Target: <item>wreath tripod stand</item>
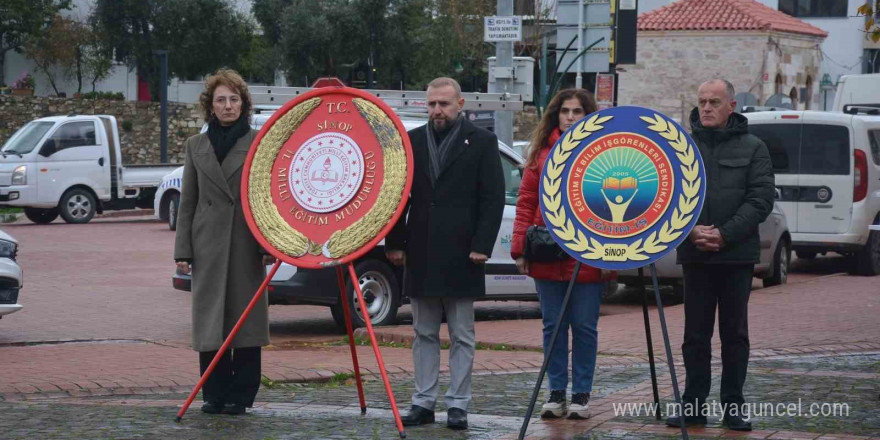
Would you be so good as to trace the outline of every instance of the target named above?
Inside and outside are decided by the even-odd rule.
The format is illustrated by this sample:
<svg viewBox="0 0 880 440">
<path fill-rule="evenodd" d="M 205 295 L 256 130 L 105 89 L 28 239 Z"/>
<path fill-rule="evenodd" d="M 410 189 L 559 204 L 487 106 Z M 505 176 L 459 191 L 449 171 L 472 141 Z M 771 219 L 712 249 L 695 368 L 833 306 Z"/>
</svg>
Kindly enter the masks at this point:
<svg viewBox="0 0 880 440">
<path fill-rule="evenodd" d="M 248 305 L 200 379 L 177 414 L 176 421 L 180 422 L 200 390 L 233 340 L 235 336 L 266 289 L 270 281 L 282 263 L 278 259 Z M 367 306 L 363 296 L 353 264 L 347 262 L 346 267 L 359 303 L 383 381 L 385 389 L 389 399 L 395 422 L 400 438 L 407 438 L 387 374 L 384 363 L 372 325 Z M 356 380 L 361 413 L 365 414 L 367 410 L 354 339 L 351 313 L 346 296 L 344 269 L 341 265 L 336 267 L 338 285 L 340 290 L 340 301 L 342 302 L 352 360 L 353 368 Z"/>
<path fill-rule="evenodd" d="M 566 291 L 559 316 L 556 321 L 549 345 L 544 354 L 544 360 L 530 400 L 528 408 L 519 433 L 519 440 L 524 439 L 549 362 L 550 357 L 559 331 L 561 322 L 567 310 L 572 291 L 582 263 L 580 261 L 576 261 L 572 278 Z M 653 288 L 661 326 L 667 358 L 667 362 L 671 377 L 675 399 L 678 408 L 682 408 L 679 390 L 662 302 L 660 296 L 655 264 L 650 265 Z M 641 293 L 645 328 L 652 384 L 656 418 L 660 421 L 659 397 L 649 319 L 647 298 L 644 285 L 641 285 Z M 681 426 L 682 438 L 686 440 L 689 438 L 683 415 L 681 414 Z M 643 278 L 643 268 L 639 268 L 639 278 Z"/>
</svg>

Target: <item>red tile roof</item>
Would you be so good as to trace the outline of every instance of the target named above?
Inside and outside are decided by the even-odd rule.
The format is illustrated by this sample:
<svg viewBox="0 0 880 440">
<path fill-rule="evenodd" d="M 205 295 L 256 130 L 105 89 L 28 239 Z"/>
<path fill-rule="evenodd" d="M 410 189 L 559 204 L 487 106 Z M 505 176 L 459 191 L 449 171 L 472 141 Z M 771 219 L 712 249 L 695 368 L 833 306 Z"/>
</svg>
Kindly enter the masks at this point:
<svg viewBox="0 0 880 440">
<path fill-rule="evenodd" d="M 638 18 L 638 31 L 709 30 L 769 30 L 825 37 L 829 34 L 824 30 L 753 0 L 682 0 L 653 11 L 641 14 Z"/>
</svg>

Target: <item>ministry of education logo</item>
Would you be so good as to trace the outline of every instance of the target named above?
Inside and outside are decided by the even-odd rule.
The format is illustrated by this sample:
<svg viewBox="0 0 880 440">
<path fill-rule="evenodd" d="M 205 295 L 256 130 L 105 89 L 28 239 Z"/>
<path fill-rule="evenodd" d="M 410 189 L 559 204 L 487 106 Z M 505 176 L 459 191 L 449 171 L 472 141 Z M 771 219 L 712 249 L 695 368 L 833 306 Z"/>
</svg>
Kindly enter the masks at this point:
<svg viewBox="0 0 880 440">
<path fill-rule="evenodd" d="M 364 159 L 361 149 L 353 139 L 341 133 L 324 133 L 315 136 L 306 141 L 293 157 L 288 168 L 293 171 L 288 175 L 291 192 L 299 204 L 313 212 L 324 213 L 333 211 L 344 205 L 355 196 L 363 180 L 364 174 Z"/>
<path fill-rule="evenodd" d="M 375 247 L 391 229 L 403 212 L 412 182 L 412 150 L 404 127 L 392 109 L 378 98 L 366 92 L 345 87 L 325 87 L 300 95 L 275 112 L 256 137 L 242 171 L 242 208 L 249 227 L 259 244 L 277 258 L 298 267 L 316 269 L 346 264 L 359 258 Z"/>
<path fill-rule="evenodd" d="M 568 254 L 589 265 L 605 269 L 621 270 L 644 266 L 655 261 L 678 246 L 696 222 L 701 209 L 705 191 L 703 166 L 698 150 L 686 132 L 672 120 L 651 110 L 637 107 L 616 107 L 589 115 L 566 131 L 551 151 L 542 174 L 540 190 L 542 213 L 553 237 Z"/>
</svg>

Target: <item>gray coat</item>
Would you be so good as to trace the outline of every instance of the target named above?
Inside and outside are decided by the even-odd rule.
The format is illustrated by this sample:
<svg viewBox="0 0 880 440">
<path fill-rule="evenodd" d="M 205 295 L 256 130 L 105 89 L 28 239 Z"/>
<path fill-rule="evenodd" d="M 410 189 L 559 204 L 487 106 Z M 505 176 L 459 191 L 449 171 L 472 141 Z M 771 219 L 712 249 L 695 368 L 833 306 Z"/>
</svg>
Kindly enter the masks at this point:
<svg viewBox="0 0 880 440">
<path fill-rule="evenodd" d="M 260 246 L 253 237 L 244 218 L 240 194 L 241 182 L 241 170 L 256 132 L 251 130 L 232 147 L 221 166 L 206 134 L 195 135 L 186 141 L 185 160 L 182 192 L 179 205 L 174 260 L 186 259 L 192 261 L 192 346 L 195 351 L 214 351 L 220 347 L 265 278 Z M 268 314 L 268 300 L 264 293 L 233 341 L 231 348 L 263 346 L 269 344 Z"/>
</svg>

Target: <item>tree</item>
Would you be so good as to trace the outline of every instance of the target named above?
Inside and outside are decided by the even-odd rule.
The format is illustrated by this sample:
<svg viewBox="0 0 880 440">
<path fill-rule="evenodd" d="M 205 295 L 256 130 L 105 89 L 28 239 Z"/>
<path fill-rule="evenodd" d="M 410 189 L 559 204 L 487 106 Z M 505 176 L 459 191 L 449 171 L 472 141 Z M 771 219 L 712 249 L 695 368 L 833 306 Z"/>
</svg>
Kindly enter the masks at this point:
<svg viewBox="0 0 880 440">
<path fill-rule="evenodd" d="M 98 31 L 92 27 L 85 27 L 86 35 L 79 46 L 77 52 L 75 74 L 77 81 L 77 93 L 82 93 L 82 83 L 83 79 L 88 79 L 92 87 L 91 92 L 96 91 L 96 84 L 108 76 L 112 67 L 112 52 L 105 47 L 103 43 L 103 38 Z"/>
<path fill-rule="evenodd" d="M 25 41 L 24 46 L 27 58 L 33 61 L 37 71 L 41 72 L 48 80 L 56 95 L 60 95 L 58 88 L 58 73 L 68 72 L 75 63 L 77 43 L 79 36 L 77 27 L 73 21 L 56 15 L 44 32 L 36 36 L 31 36 Z"/>
<path fill-rule="evenodd" d="M 158 96 L 158 63 L 154 50 L 168 49 L 168 76 L 184 79 L 196 79 L 221 67 L 239 68 L 239 61 L 250 49 L 253 25 L 247 18 L 236 12 L 228 0 L 98 0 L 91 20 L 100 32 L 104 46 L 114 51 L 117 59 L 136 69 L 139 75 L 149 80 L 154 96 Z"/>
<path fill-rule="evenodd" d="M 279 52 L 274 45 L 272 45 L 261 35 L 255 34 L 251 36 L 250 46 L 250 50 L 246 51 L 240 59 L 238 65 L 240 74 L 249 82 L 272 84 L 275 78 L 275 72 L 281 65 L 281 57 Z"/>
<path fill-rule="evenodd" d="M 81 93 L 84 79 L 90 81 L 94 92 L 96 83 L 107 76 L 112 65 L 110 55 L 101 45 L 97 33 L 87 25 L 75 20 L 56 15 L 49 26 L 40 35 L 31 37 L 25 42 L 26 56 L 34 62 L 37 70 L 47 78 L 56 95 L 61 94 L 58 88 L 59 74 L 62 78 L 75 80 L 77 84 L 76 93 Z"/>
<path fill-rule="evenodd" d="M 30 38 L 38 36 L 48 26 L 59 11 L 70 8 L 70 0 L 3 0 L 0 10 L 0 82 L 4 81 L 2 76 L 5 71 L 5 56 L 8 51 L 13 50 L 20 52 L 26 41 Z"/>
<path fill-rule="evenodd" d="M 874 42 L 880 41 L 880 26 L 875 19 L 880 12 L 880 2 L 873 0 L 868 0 L 863 5 L 858 8 L 858 14 L 866 17 L 864 29 L 868 36 Z"/>
<path fill-rule="evenodd" d="M 485 83 L 484 63 L 490 47 L 483 42 L 483 16 L 494 13 L 495 1 L 486 0 L 327 0 L 317 3 L 305 0 L 253 0 L 253 13 L 264 31 L 264 36 L 271 45 L 279 48 L 282 66 L 295 85 L 306 85 L 317 77 L 328 75 L 344 77 L 355 69 L 366 66 L 375 70 L 375 87 L 398 88 L 401 84 L 406 88 L 423 88 L 427 82 L 439 75 L 453 76 L 460 80 L 471 79 L 477 89 Z"/>
</svg>

